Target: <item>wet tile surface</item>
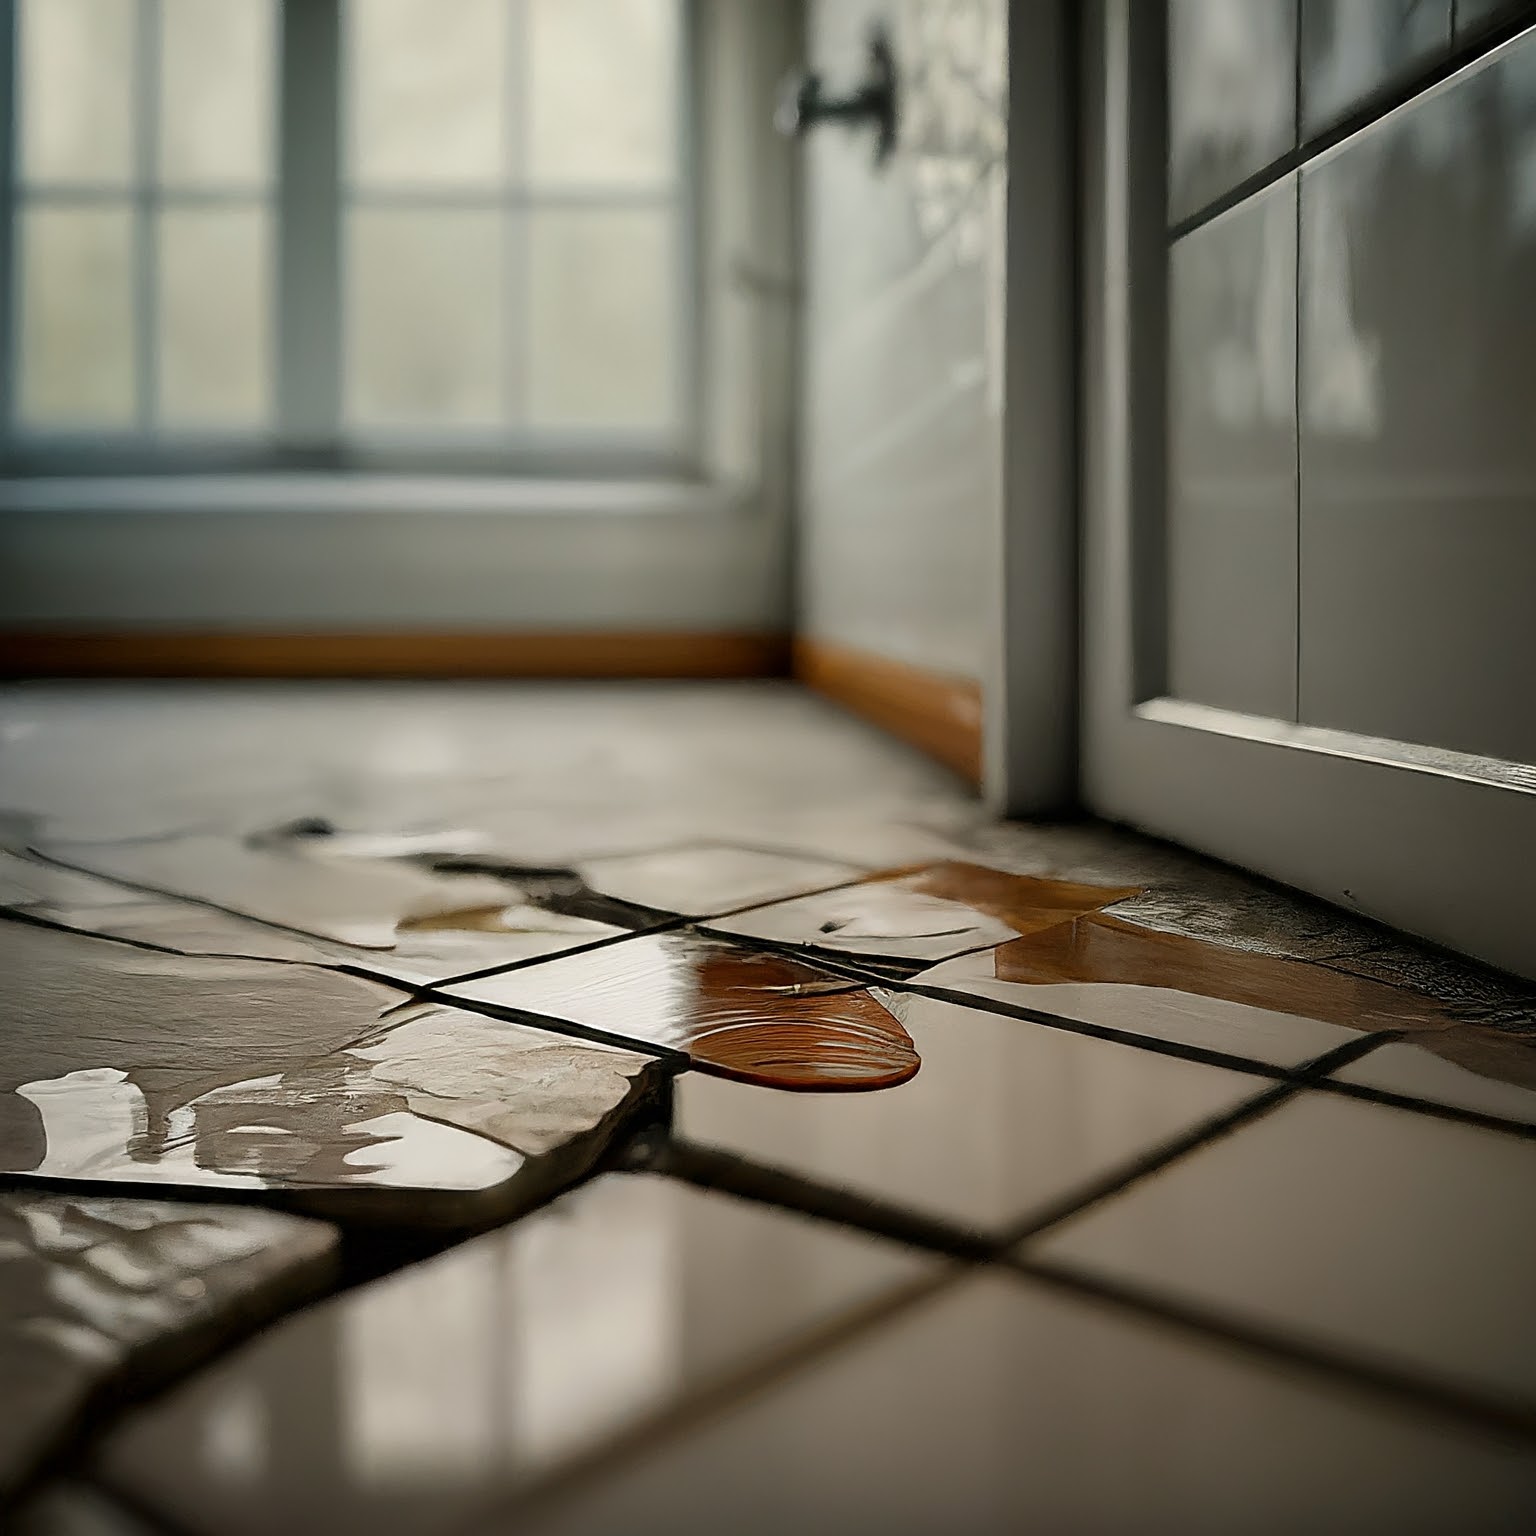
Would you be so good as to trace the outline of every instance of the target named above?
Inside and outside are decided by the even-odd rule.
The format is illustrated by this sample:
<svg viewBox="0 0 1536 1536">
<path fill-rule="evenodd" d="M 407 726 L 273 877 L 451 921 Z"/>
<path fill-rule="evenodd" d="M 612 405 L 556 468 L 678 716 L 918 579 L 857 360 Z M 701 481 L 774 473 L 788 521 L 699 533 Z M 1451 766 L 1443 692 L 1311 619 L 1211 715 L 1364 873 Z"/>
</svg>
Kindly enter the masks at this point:
<svg viewBox="0 0 1536 1536">
<path fill-rule="evenodd" d="M 229 1332 L 248 1329 L 264 1315 L 315 1294 L 333 1280 L 335 1234 L 322 1224 L 262 1210 L 0 1191 L 0 1502 L 68 1438 L 85 1412 L 129 1388 L 155 1384 L 175 1368 L 209 1354 Z"/>
<path fill-rule="evenodd" d="M 866 1236 L 644 1176 L 612 1175 L 597 1181 L 505 1232 L 486 1237 L 292 1318 L 181 1389 L 133 1414 L 96 1454 L 94 1471 L 183 1528 L 251 1536 L 276 1530 L 410 1532 L 451 1528 L 479 1499 L 522 1484 L 670 1404 L 936 1269 L 936 1262 Z"/>
<path fill-rule="evenodd" d="M 866 1089 L 887 1087 L 911 1076 L 919 1064 L 908 1035 L 890 1011 L 860 984 L 794 957 L 754 950 L 689 931 L 637 936 L 621 943 L 444 988 L 447 996 L 493 1004 L 688 1053 L 695 1064 L 751 1082 L 801 1089 Z"/>
<path fill-rule="evenodd" d="M 88 1185 L 97 1182 L 272 1191 L 314 1211 L 403 1215 L 430 1225 L 513 1210 L 583 1170 L 607 1137 L 656 1086 L 659 1069 L 652 1058 L 596 1047 L 473 1014 L 400 1000 L 383 988 L 321 969 L 251 961 L 172 957 L 15 922 L 0 922 L 0 965 L 11 981 L 10 1007 L 0 1017 L 0 1172 Z"/>
<path fill-rule="evenodd" d="M 869 1197 L 985 1231 L 996 1232 L 1268 1089 L 1269 1081 L 947 1003 L 882 993 L 914 1040 L 923 1065 L 915 1077 L 898 1087 L 862 1097 L 774 1094 L 693 1073 L 678 1081 L 676 1115 L 681 1136 Z"/>
<path fill-rule="evenodd" d="M 966 1281 L 715 1418 L 599 1475 L 564 1499 L 517 1522 L 540 1536 L 691 1531 L 713 1528 L 727 1509 L 733 1532 L 784 1532 L 1165 1532 L 1289 1536 L 1292 1532 L 1524 1533 L 1536 1504 L 1536 1454 L 1185 1339 L 1000 1275 Z M 471 1528 L 480 1536 L 510 1528 L 501 1513 Z"/>
<path fill-rule="evenodd" d="M 42 843 L 42 850 L 70 868 L 16 866 L 12 877 L 29 909 L 64 925 L 158 944 L 187 953 L 217 952 L 352 965 L 393 980 L 416 985 L 572 948 L 627 931 L 590 914 L 603 906 L 571 870 L 530 868 L 455 846 L 455 834 L 365 835 L 332 831 L 325 822 L 301 822 L 240 837 L 210 834 L 90 844 Z M 102 893 L 113 879 L 126 883 L 115 900 Z M 51 890 L 40 871 L 55 876 Z"/>
<path fill-rule="evenodd" d="M 875 959 L 893 958 L 917 963 L 935 961 L 1052 927 L 1139 893 L 1138 888 L 1100 886 L 1006 873 L 963 861 L 939 861 L 909 873 L 877 874 L 854 885 L 749 911 L 709 924 L 712 931 Z"/>
<path fill-rule="evenodd" d="M 504 1529 L 530 1491 L 590 1488 L 603 1528 L 714 1525 L 860 1529 L 1495 1529 L 1522 1485 L 1462 1399 L 1530 1398 L 1529 1115 L 1536 989 L 1174 849 L 1098 824 L 998 825 L 940 774 L 787 687 L 659 688 L 0 689 L 0 1175 L 4 1196 L 151 1211 L 174 1193 L 275 1222 L 279 1206 L 334 1214 L 352 1289 L 287 1319 L 107 1426 L 25 1516 L 55 1536 L 127 1536 L 126 1519 L 182 1532 Z M 1033 1247 L 1052 1255 L 1113 1219 L 1101 1255 L 1056 1262 L 1280 1340 L 1243 1355 L 1215 1328 L 1156 1333 L 1144 1307 L 1101 1313 L 1012 1279 L 981 1325 L 957 1285 L 955 1323 L 909 1351 L 938 1263 L 1051 1218 Z M 624 1445 L 666 1481 L 615 1521 L 603 1500 L 626 1481 Z M 1340 1388 L 1357 1359 L 1409 1378 L 1397 1407 Z M 1372 1051 L 1316 1092 L 1282 1079 L 1339 1046 Z M 63 870 L 20 852 L 38 846 L 124 861 L 115 878 Z M 740 1450 L 730 1427 L 781 1397 L 796 1405 Z M 1281 1376 L 1285 1344 L 1338 1357 L 1339 1369 Z M 136 1293 L 137 1316 L 182 1316 L 158 1279 Z M 860 1386 L 822 1390 L 868 1345 Z M 654 1170 L 583 1183 L 608 1158 Z M 1358 1098 L 1369 1093 L 1422 1095 L 1409 1111 Z M 17 1375 L 0 1365 L 0 1439 Z M 1006 1014 L 1021 1001 L 1061 1016 L 1057 1025 Z M 74 1252 L 65 1300 L 91 1300 Z M 198 1342 L 234 1344 L 223 1309 Z M 690 1447 L 722 1432 L 705 1477 Z M 1512 1117 L 1501 1131 L 1456 1121 L 1454 1114 Z M 508 1226 L 420 1263 L 459 1234 Z M 952 986 L 973 1008 L 918 994 Z"/>
<path fill-rule="evenodd" d="M 1536 1128 L 1536 1046 L 1518 1045 L 1485 1032 L 1461 1031 L 1434 1039 L 1432 1048 L 1406 1043 L 1383 1045 L 1333 1074 L 1335 1079 Z"/>
<path fill-rule="evenodd" d="M 969 995 L 980 1007 L 992 1002 L 1041 1010 L 1156 1041 L 1171 1042 L 1282 1067 L 1296 1067 L 1359 1038 L 1353 1031 L 1328 1022 L 1220 997 L 1204 996 L 1176 985 L 1113 981 L 1030 981 L 1020 976 L 1023 969 L 998 950 L 981 952 L 942 963 L 912 978 L 914 984 Z"/>
<path fill-rule="evenodd" d="M 1536 1141 L 1332 1095 L 1308 1093 L 1041 1238 L 1031 1251 L 1271 1325 L 1349 1356 L 1375 1359 L 1466 1389 L 1536 1402 L 1536 1225 L 1529 1219 L 1536 1186 Z"/>
</svg>

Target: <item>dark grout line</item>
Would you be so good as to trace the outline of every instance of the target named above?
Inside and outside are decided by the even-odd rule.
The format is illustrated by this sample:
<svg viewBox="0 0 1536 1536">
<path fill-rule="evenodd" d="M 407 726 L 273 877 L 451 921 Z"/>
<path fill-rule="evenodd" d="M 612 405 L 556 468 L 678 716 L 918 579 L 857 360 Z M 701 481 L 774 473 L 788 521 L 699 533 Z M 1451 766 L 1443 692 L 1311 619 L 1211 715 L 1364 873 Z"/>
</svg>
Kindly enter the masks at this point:
<svg viewBox="0 0 1536 1536">
<path fill-rule="evenodd" d="M 1076 1267 L 1010 1255 L 1002 1265 L 1039 1284 L 1080 1297 L 1087 1297 L 1143 1318 L 1153 1318 L 1195 1338 L 1220 1341 L 1265 1358 L 1283 1360 L 1332 1379 L 1348 1387 L 1365 1390 L 1419 1411 L 1435 1412 L 1522 1444 L 1536 1443 L 1536 1406 L 1469 1390 L 1404 1371 L 1386 1363 L 1349 1356 L 1320 1345 L 1198 1305 L 1189 1305 L 1158 1292 L 1104 1277 Z"/>
<path fill-rule="evenodd" d="M 1434 1118 L 1528 1140 L 1536 1140 L 1536 1125 L 1462 1107 L 1419 1098 L 1366 1084 L 1321 1079 L 1310 1086 L 1328 1093 L 1420 1114 Z"/>
<path fill-rule="evenodd" d="M 986 1262 L 997 1255 L 999 1243 L 979 1232 L 786 1170 L 756 1162 L 732 1152 L 669 1136 L 649 1144 L 643 1137 L 632 1145 L 626 1166 L 629 1171 L 657 1173 L 706 1189 L 876 1235 L 942 1256 L 969 1262 Z"/>
</svg>

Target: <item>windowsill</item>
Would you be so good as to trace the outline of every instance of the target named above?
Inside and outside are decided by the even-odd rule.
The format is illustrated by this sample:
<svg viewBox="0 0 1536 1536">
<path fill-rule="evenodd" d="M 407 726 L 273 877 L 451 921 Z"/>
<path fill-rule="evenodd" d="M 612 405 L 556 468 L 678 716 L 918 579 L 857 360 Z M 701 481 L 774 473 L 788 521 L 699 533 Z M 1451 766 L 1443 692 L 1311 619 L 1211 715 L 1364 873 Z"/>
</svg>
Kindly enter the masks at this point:
<svg viewBox="0 0 1536 1536">
<path fill-rule="evenodd" d="M 600 480 L 538 479 L 509 476 L 412 475 L 350 472 L 314 473 L 274 472 L 244 475 L 133 475 L 90 477 L 36 477 L 0 479 L 0 515 L 8 513 L 186 513 L 291 514 L 322 513 L 481 514 L 532 517 L 668 515 L 713 516 L 741 509 L 750 499 L 740 487 L 714 482 L 650 479 Z"/>
</svg>

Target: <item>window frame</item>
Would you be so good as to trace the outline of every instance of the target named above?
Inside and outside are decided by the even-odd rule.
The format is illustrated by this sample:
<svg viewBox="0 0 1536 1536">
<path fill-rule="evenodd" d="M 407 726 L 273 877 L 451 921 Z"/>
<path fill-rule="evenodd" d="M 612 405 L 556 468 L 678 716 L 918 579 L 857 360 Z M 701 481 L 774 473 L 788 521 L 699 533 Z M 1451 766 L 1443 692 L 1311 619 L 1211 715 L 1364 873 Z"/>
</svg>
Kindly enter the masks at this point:
<svg viewBox="0 0 1536 1536">
<path fill-rule="evenodd" d="M 146 421 L 156 387 L 155 265 L 145 257 L 146 205 L 164 198 L 144 177 L 154 100 L 160 0 L 136 0 L 140 81 L 133 123 L 139 142 L 134 181 L 123 193 L 135 209 L 136 424 L 128 430 L 97 426 L 40 431 L 19 421 L 20 310 L 18 121 L 19 5 L 0 5 L 0 79 L 12 83 L 0 112 L 0 476 L 200 475 L 270 471 L 492 475 L 593 479 L 702 478 L 703 361 L 698 132 L 701 90 L 699 0 L 678 0 L 675 112 L 677 152 L 671 181 L 636 198 L 636 204 L 671 208 L 675 231 L 672 422 L 659 432 L 503 426 L 471 429 L 347 428 L 344 419 L 344 220 L 349 198 L 344 161 L 346 67 L 343 0 L 274 0 L 272 175 L 265 194 L 270 212 L 269 421 L 248 431 L 168 428 Z M 525 200 L 520 188 L 506 186 L 463 198 L 498 207 Z M 577 202 L 600 208 L 621 206 L 602 190 Z"/>
</svg>

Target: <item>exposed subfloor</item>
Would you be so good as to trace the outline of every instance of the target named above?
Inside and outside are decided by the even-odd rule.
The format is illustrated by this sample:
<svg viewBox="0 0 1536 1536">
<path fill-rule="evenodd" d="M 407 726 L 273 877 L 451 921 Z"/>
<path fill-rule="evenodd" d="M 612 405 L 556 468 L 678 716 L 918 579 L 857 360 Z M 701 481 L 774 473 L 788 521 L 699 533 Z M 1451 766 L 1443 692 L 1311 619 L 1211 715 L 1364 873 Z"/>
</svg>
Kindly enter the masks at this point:
<svg viewBox="0 0 1536 1536">
<path fill-rule="evenodd" d="M 564 1532 L 1531 1532 L 1536 1508 L 1536 989 L 1166 846 L 1100 824 L 999 825 L 948 775 L 788 684 L 613 686 L 12 686 L 0 695 L 0 1526 L 24 1536 Z"/>
</svg>

